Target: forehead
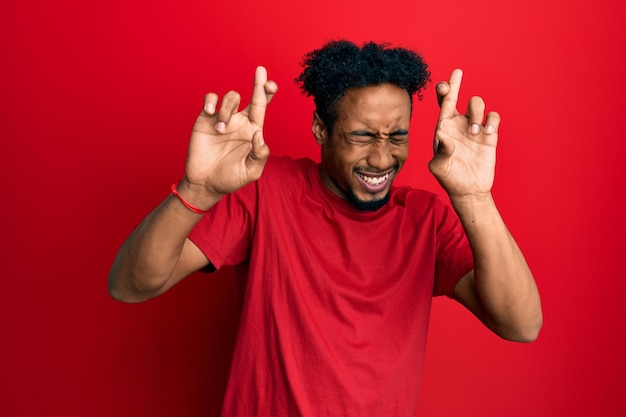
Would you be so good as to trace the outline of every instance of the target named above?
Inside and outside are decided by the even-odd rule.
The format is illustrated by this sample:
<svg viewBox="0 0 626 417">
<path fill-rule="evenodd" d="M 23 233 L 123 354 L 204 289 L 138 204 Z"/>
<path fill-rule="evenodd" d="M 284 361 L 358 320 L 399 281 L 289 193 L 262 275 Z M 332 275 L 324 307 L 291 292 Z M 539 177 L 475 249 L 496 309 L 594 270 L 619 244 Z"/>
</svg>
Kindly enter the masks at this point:
<svg viewBox="0 0 626 417">
<path fill-rule="evenodd" d="M 393 84 L 383 84 L 376 86 L 369 86 L 361 88 L 351 88 L 347 90 L 345 95 L 337 102 L 338 122 L 357 122 L 369 124 L 388 124 L 409 123 L 411 108 L 409 95 L 407 91 Z"/>
</svg>

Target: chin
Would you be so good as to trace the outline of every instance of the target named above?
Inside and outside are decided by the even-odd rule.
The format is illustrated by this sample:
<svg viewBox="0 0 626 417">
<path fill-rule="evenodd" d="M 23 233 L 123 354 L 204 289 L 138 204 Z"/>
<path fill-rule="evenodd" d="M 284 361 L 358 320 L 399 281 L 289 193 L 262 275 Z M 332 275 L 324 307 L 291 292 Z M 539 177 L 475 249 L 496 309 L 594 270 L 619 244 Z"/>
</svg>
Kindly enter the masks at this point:
<svg viewBox="0 0 626 417">
<path fill-rule="evenodd" d="M 386 205 L 390 198 L 390 191 L 387 191 L 383 197 L 366 200 L 360 199 L 354 192 L 352 188 L 349 188 L 346 194 L 347 199 L 357 210 L 362 211 L 374 211 L 378 210 Z"/>
</svg>

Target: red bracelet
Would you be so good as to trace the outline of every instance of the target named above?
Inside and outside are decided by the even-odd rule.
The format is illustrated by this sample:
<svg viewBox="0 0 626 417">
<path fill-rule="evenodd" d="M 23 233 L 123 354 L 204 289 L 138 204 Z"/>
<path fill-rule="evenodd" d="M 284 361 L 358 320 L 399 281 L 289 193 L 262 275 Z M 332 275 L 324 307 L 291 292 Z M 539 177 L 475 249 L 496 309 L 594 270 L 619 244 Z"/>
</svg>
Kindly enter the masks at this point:
<svg viewBox="0 0 626 417">
<path fill-rule="evenodd" d="M 211 210 L 203 210 L 195 206 L 188 202 L 178 193 L 177 189 L 177 185 L 176 183 L 171 185 L 171 194 L 175 195 L 181 202 L 184 206 L 195 213 L 200 214 L 206 214 Z"/>
</svg>

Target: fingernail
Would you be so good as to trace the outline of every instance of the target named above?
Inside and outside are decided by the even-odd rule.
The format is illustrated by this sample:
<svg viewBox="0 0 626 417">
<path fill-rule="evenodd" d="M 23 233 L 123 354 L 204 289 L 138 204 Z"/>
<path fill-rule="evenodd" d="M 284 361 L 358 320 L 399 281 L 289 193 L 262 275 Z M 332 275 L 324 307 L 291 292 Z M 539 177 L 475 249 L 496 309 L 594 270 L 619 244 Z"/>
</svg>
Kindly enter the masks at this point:
<svg viewBox="0 0 626 417">
<path fill-rule="evenodd" d="M 479 125 L 474 123 L 470 127 L 470 133 L 474 134 L 478 134 L 480 131 L 480 127 Z"/>
<path fill-rule="evenodd" d="M 495 127 L 492 125 L 487 125 L 485 129 L 485 131 L 487 134 L 491 134 L 495 132 Z"/>
<path fill-rule="evenodd" d="M 220 133 L 223 133 L 225 130 L 225 123 L 223 122 L 218 122 L 215 126 L 215 130 Z"/>
<path fill-rule="evenodd" d="M 215 107 L 213 103 L 207 103 L 205 108 L 205 112 L 211 115 L 214 113 L 215 109 Z"/>
</svg>

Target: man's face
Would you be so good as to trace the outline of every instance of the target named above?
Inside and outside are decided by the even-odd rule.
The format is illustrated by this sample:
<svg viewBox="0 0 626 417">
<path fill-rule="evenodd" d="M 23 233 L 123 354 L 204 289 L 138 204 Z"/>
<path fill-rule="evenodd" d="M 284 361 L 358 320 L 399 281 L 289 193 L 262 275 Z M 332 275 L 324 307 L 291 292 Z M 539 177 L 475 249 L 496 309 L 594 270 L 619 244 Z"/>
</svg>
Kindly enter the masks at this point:
<svg viewBox="0 0 626 417">
<path fill-rule="evenodd" d="M 349 89 L 338 103 L 337 119 L 332 129 L 332 136 L 328 136 L 328 131 L 317 115 L 313 124 L 313 132 L 317 141 L 322 147 L 321 177 L 325 185 L 335 194 L 350 201 L 360 210 L 377 210 L 386 203 L 392 181 L 404 163 L 408 155 L 408 135 L 411 109 L 409 94 L 403 89 L 391 84 L 385 84 L 378 86 Z"/>
</svg>

